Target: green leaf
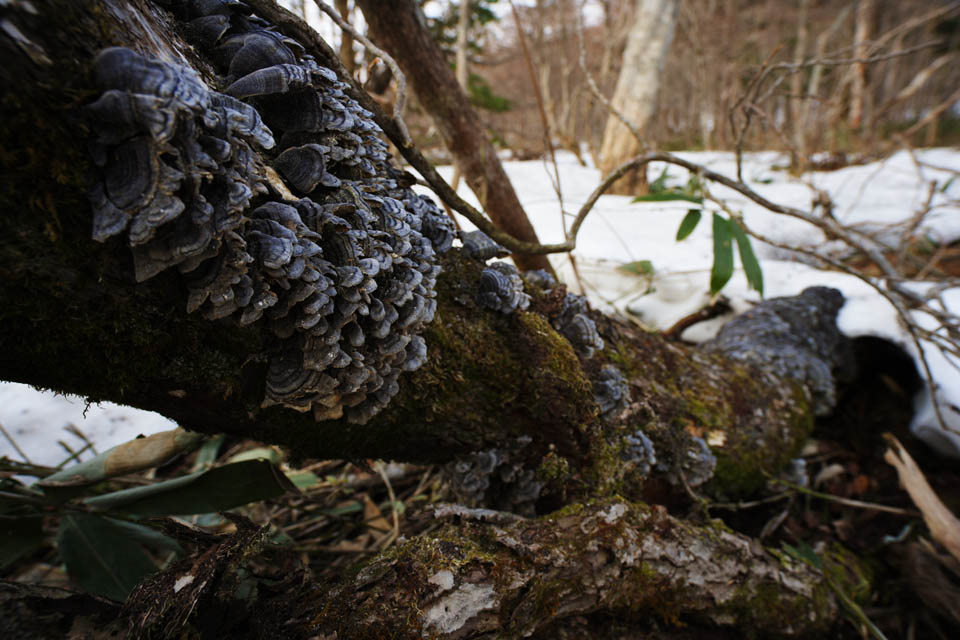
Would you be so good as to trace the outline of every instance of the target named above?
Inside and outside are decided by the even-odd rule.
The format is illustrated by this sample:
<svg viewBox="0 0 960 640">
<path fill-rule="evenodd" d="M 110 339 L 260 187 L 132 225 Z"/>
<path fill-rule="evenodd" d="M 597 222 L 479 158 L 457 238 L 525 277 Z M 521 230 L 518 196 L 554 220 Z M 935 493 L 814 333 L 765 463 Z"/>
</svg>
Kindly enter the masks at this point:
<svg viewBox="0 0 960 640">
<path fill-rule="evenodd" d="M 289 491 L 298 491 L 295 487 L 275 465 L 264 460 L 250 460 L 230 464 L 151 485 L 118 491 L 86 499 L 85 503 L 94 509 L 119 511 L 135 515 L 185 515 L 223 511 L 249 503 L 279 496 Z"/>
<path fill-rule="evenodd" d="M 363 511 L 363 504 L 358 501 L 352 501 L 341 506 L 318 510 L 318 513 L 331 516 L 340 516 Z"/>
<path fill-rule="evenodd" d="M 661 173 L 649 186 L 650 193 L 660 193 L 667 190 L 666 182 L 669 177 L 667 167 L 665 167 Z"/>
<path fill-rule="evenodd" d="M 226 438 L 225 434 L 221 434 L 212 437 L 199 447 L 195 456 L 195 460 L 192 471 L 201 471 L 210 468 L 217 459 L 221 447 Z"/>
<path fill-rule="evenodd" d="M 758 292 L 762 298 L 764 285 L 762 270 L 752 248 L 750 239 L 746 234 L 741 226 L 735 221 L 730 221 L 729 225 L 736 240 L 741 261 L 744 268 L 749 286 Z"/>
<path fill-rule="evenodd" d="M 84 591 L 122 602 L 133 588 L 146 576 L 158 569 L 137 540 L 131 537 L 129 527 L 120 526 L 120 521 L 86 513 L 74 513 L 63 516 L 57 536 L 57 544 L 60 555 L 72 580 Z"/>
<path fill-rule="evenodd" d="M 640 260 L 620 265 L 618 268 L 619 270 L 636 275 L 645 276 L 652 275 L 654 271 L 653 263 L 649 260 Z"/>
<path fill-rule="evenodd" d="M 676 241 L 680 241 L 685 239 L 692 233 L 698 224 L 702 216 L 702 213 L 700 209 L 689 209 L 687 213 L 681 222 L 676 235 Z"/>
<path fill-rule="evenodd" d="M 731 222 L 714 212 L 713 220 L 714 260 L 711 272 L 710 290 L 711 296 L 719 292 L 726 284 L 732 276 L 734 267 L 733 262 L 733 253 L 731 231 Z"/>
<path fill-rule="evenodd" d="M 701 178 L 696 173 L 692 173 L 689 178 L 685 190 L 688 195 L 702 196 L 703 186 Z"/>
<path fill-rule="evenodd" d="M 699 196 L 693 196 L 681 191 L 673 190 L 669 190 L 656 193 L 651 193 L 634 197 L 631 202 L 635 203 L 642 202 L 685 201 L 698 204 L 702 204 L 703 198 Z"/>
<path fill-rule="evenodd" d="M 275 447 L 260 447 L 243 451 L 229 458 L 228 463 L 234 463 L 249 460 L 263 459 L 275 463 L 280 463 L 282 459 L 282 455 Z"/>
<path fill-rule="evenodd" d="M 323 480 L 311 471 L 301 471 L 299 470 L 287 472 L 285 474 L 290 481 L 299 489 L 304 489 L 319 485 Z"/>
<path fill-rule="evenodd" d="M 787 553 L 791 556 L 817 569 L 823 569 L 823 562 L 821 558 L 811 546 L 803 540 L 796 548 L 784 542 L 782 546 Z"/>
<path fill-rule="evenodd" d="M 147 525 L 110 518 L 109 521 L 114 528 L 128 537 L 152 549 L 164 551 L 178 555 L 183 555 L 184 551 L 180 544 L 174 539 L 154 528 Z"/>
<path fill-rule="evenodd" d="M 43 520 L 42 516 L 35 515 L 18 517 L 11 515 L 6 515 L 0 521 L 0 568 L 7 566 L 28 553 L 32 552 L 43 544 L 42 524 Z"/>
</svg>

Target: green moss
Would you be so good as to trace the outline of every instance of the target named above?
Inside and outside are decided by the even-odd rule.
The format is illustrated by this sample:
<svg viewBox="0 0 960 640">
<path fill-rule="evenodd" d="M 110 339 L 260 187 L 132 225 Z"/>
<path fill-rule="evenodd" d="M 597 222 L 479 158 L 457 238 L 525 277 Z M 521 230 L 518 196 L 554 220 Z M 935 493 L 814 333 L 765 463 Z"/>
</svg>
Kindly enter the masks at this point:
<svg viewBox="0 0 960 640">
<path fill-rule="evenodd" d="M 517 312 L 507 315 L 480 309 L 473 301 L 482 265 L 452 252 L 443 257 L 443 271 L 438 282 L 438 308 L 435 319 L 424 331 L 429 360 L 421 369 L 400 378 L 400 392 L 386 411 L 361 429 L 341 423 L 330 445 L 353 449 L 368 457 L 388 444 L 396 457 L 398 443 L 408 444 L 409 458 L 430 461 L 448 460 L 453 453 L 491 447 L 528 434 L 536 443 L 527 450 L 536 461 L 549 452 L 549 443 L 555 456 L 572 462 L 582 459 L 589 451 L 589 433 L 596 418 L 591 386 L 569 344 L 537 313 Z M 437 442 L 449 443 L 449 447 L 437 448 Z"/>
<path fill-rule="evenodd" d="M 861 559 L 840 544 L 835 543 L 821 556 L 823 571 L 833 588 L 838 589 L 858 605 L 865 605 L 869 603 L 873 589 L 874 576 L 869 566 Z"/>
<path fill-rule="evenodd" d="M 705 439 L 718 459 L 714 477 L 706 487 L 706 492 L 718 498 L 729 499 L 749 495 L 764 485 L 769 475 L 774 475 L 795 456 L 812 429 L 812 419 L 802 387 L 792 381 L 776 379 L 748 366 L 664 340 L 657 334 L 623 329 L 619 334 L 612 332 L 603 356 L 623 371 L 635 388 L 634 400 L 642 406 L 629 430 L 641 429 L 655 442 L 658 460 L 668 463 L 684 455 L 690 435 Z M 611 451 L 605 461 L 613 471 L 621 467 L 618 451 Z"/>
</svg>

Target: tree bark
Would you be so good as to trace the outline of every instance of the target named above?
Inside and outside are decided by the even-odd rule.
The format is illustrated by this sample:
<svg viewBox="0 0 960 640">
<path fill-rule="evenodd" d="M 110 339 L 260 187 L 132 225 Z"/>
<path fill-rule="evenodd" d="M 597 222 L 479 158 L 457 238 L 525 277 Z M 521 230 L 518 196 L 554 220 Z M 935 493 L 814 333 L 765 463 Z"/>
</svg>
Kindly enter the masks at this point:
<svg viewBox="0 0 960 640">
<path fill-rule="evenodd" d="M 348 73 L 353 74 L 356 70 L 357 65 L 353 48 L 354 40 L 352 34 L 342 30 L 339 51 L 341 61 Z M 350 23 L 350 15 L 349 0 L 335 0 L 335 7 L 343 20 Z"/>
<path fill-rule="evenodd" d="M 791 94 L 786 101 L 786 130 L 790 132 L 792 137 L 791 162 L 791 167 L 800 167 L 805 160 L 804 147 L 805 131 L 803 125 L 803 106 L 806 101 L 803 95 L 803 83 L 804 75 L 798 70 L 791 76 L 790 87 Z M 797 40 L 794 48 L 793 63 L 799 67 L 803 62 L 807 54 L 809 31 L 808 18 L 809 0 L 799 0 L 797 22 Z"/>
<path fill-rule="evenodd" d="M 661 75 L 672 40 L 677 19 L 678 3 L 674 0 L 638 0 L 633 25 L 629 33 L 618 80 L 611 103 L 642 135 L 655 110 Z M 607 119 L 600 152 L 602 174 L 606 175 L 619 165 L 642 152 L 647 141 L 638 140 L 617 116 L 610 114 Z M 620 179 L 609 193 L 638 195 L 647 191 L 646 171 L 642 170 L 632 172 Z"/>
<path fill-rule="evenodd" d="M 853 64 L 848 118 L 851 129 L 859 129 L 863 123 L 865 116 L 867 94 L 866 89 L 866 81 L 867 63 L 863 61 L 868 56 L 871 49 L 868 42 L 873 11 L 873 0 L 858 0 L 855 21 L 855 31 L 853 47 L 854 57 L 860 61 Z"/>
<path fill-rule="evenodd" d="M 572 506 L 549 516 L 531 520 L 500 512 L 437 504 L 432 515 L 452 521 L 433 533 L 402 542 L 356 571 L 341 584 L 324 588 L 293 572 L 279 584 L 260 581 L 261 596 L 249 602 L 240 601 L 233 591 L 241 570 L 235 563 L 239 553 L 255 554 L 266 532 L 239 521 L 239 533 L 202 546 L 204 552 L 142 582 L 122 607 L 96 598 L 0 581 L 0 631 L 22 632 L 27 627 L 41 638 L 58 628 L 90 629 L 91 638 L 111 638 L 124 629 L 130 638 L 168 637 L 182 632 L 187 616 L 203 638 L 229 637 L 348 640 L 385 637 L 407 639 L 607 637 L 597 633 L 605 620 L 615 620 L 633 636 L 667 638 L 663 631 L 681 625 L 686 637 L 711 637 L 732 628 L 746 629 L 751 637 L 825 637 L 838 613 L 838 602 L 816 571 L 799 561 L 763 550 L 746 538 L 717 526 L 697 527 L 671 516 L 661 507 L 645 507 L 613 499 Z M 858 568 L 837 554 L 830 554 L 824 569 L 837 577 Z M 196 578 L 176 591 L 173 585 L 188 574 Z"/>
<path fill-rule="evenodd" d="M 537 242 L 537 236 L 498 158 L 496 150 L 486 137 L 483 127 L 440 50 L 420 20 L 418 7 L 411 0 L 362 0 L 357 3 L 367 20 L 371 38 L 394 56 L 412 86 L 425 110 L 430 114 L 446 145 L 487 215 L 501 229 L 521 240 Z M 521 270 L 544 269 L 553 272 L 547 256 L 517 254 L 512 257 Z"/>
<path fill-rule="evenodd" d="M 5 59 L 0 117 L 0 167 L 4 172 L 0 224 L 0 378 L 159 411 L 195 431 L 228 433 L 287 446 L 300 457 L 384 458 L 441 463 L 493 450 L 536 478 L 538 520 L 506 515 L 491 523 L 473 524 L 476 512 L 465 512 L 466 523 L 406 541 L 332 588 L 296 578 L 269 587 L 238 616 L 228 589 L 219 608 L 210 592 L 172 589 L 185 571 L 210 571 L 211 580 L 197 580 L 195 590 L 227 589 L 224 572 L 237 571 L 266 535 L 245 529 L 210 553 L 159 574 L 135 593 L 124 612 L 94 612 L 134 626 L 141 637 L 180 630 L 195 605 L 224 614 L 223 624 L 245 625 L 265 637 L 287 624 L 291 637 L 370 637 L 369 629 L 394 630 L 397 637 L 464 637 L 503 630 L 502 637 L 549 631 L 571 614 L 655 611 L 667 622 L 803 634 L 821 629 L 835 618 L 836 606 L 817 573 L 754 548 L 748 539 L 717 528 L 688 525 L 639 501 L 688 504 L 682 482 L 693 436 L 709 441 L 716 468 L 699 490 L 731 498 L 757 489 L 793 457 L 811 428 L 811 400 L 804 384 L 725 355 L 676 345 L 591 314 L 607 346 L 588 357 L 555 330 L 565 291 L 532 287 L 531 309 L 507 314 L 483 308 L 475 298 L 483 264 L 452 251 L 443 258 L 436 317 L 423 334 L 428 347 L 426 364 L 399 379 L 401 391 L 381 413 L 362 426 L 277 406 L 263 407 L 267 360 L 276 348 L 275 337 L 257 322 L 247 327 L 186 312 L 186 280 L 173 269 L 136 283 L 129 245 L 117 237 L 100 244 L 91 239 L 90 181 L 98 172 L 89 152 L 91 133 L 81 108 L 97 98 L 90 62 L 103 47 L 126 44 L 168 59 L 189 60 L 219 87 L 224 82 L 181 37 L 170 13 L 148 2 L 37 0 L 35 13 L 17 8 L 10 15 L 23 39 L 0 38 Z M 613 411 L 599 415 L 607 364 L 622 372 L 625 400 Z M 641 429 L 656 447 L 661 468 L 641 470 L 630 461 Z M 474 612 L 455 619 L 441 612 L 445 602 Z M 90 615 L 80 607 L 69 614 L 73 620 Z M 150 606 L 178 593 L 162 610 Z"/>
<path fill-rule="evenodd" d="M 713 626 L 733 624 L 763 634 L 790 634 L 802 627 L 804 634 L 827 628 L 836 614 L 836 601 L 804 565 L 779 559 L 753 547 L 745 538 L 725 531 L 693 526 L 670 516 L 660 507 L 640 507 L 613 500 L 576 506 L 534 521 L 504 519 L 498 512 L 473 514 L 461 508 L 438 506 L 436 514 L 460 518 L 463 523 L 401 546 L 396 553 L 368 564 L 352 582 L 326 593 L 327 609 L 317 623 L 325 637 L 379 637 L 394 628 L 377 614 L 387 609 L 406 622 L 409 637 L 558 637 L 557 619 L 600 613 L 635 622 L 652 618 L 662 621 L 680 620 L 705 632 Z M 766 607 L 754 606 L 768 588 L 776 594 Z M 407 590 L 411 577 L 420 588 Z"/>
</svg>

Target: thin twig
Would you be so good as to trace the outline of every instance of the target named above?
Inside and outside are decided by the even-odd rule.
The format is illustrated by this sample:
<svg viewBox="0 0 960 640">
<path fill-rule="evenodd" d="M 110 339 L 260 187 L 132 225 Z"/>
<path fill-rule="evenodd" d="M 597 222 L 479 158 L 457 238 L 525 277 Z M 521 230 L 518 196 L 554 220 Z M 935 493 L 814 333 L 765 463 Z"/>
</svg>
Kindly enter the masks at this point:
<svg viewBox="0 0 960 640">
<path fill-rule="evenodd" d="M 90 450 L 96 455 L 98 454 L 95 445 L 89 437 L 74 424 L 70 423 L 63 429 L 77 437 L 85 443 L 89 445 Z"/>
<path fill-rule="evenodd" d="M 519 14 L 513 0 L 509 0 L 519 40 L 528 71 L 538 107 L 544 133 L 544 143 L 550 158 L 554 174 L 551 178 L 552 184 L 558 200 L 563 231 L 566 233 L 566 221 L 564 204 L 559 171 L 549 123 L 546 112 L 542 91 L 536 75 L 531 54 L 527 45 L 525 33 L 522 27 Z M 576 280 L 581 291 L 584 292 L 584 284 L 580 275 L 576 260 L 571 251 L 567 253 Z"/>
<path fill-rule="evenodd" d="M 385 51 L 378 47 L 364 35 L 343 19 L 335 9 L 321 0 L 313 0 L 319 9 L 325 13 L 341 28 L 363 44 L 370 52 L 379 57 L 387 64 L 397 83 L 396 96 L 393 107 L 393 118 L 403 137 L 403 141 L 405 145 L 410 143 L 409 132 L 402 116 L 406 98 L 406 82 L 405 77 L 395 60 Z"/>
<path fill-rule="evenodd" d="M 10 443 L 16 451 L 27 464 L 33 464 L 31 460 L 27 456 L 20 448 L 15 440 L 3 426 L 4 425 L 0 424 L 0 431 Z"/>
<path fill-rule="evenodd" d="M 743 501 L 728 503 L 711 503 L 708 507 L 712 509 L 732 510 L 735 511 L 748 509 L 766 505 L 780 501 L 792 497 L 793 492 L 789 491 L 784 491 L 765 498 L 749 501 Z"/>
<path fill-rule="evenodd" d="M 920 513 L 914 510 L 898 508 L 880 504 L 851 499 L 817 491 L 806 487 L 801 486 L 779 478 L 771 478 L 772 482 L 783 485 L 794 491 L 839 504 L 843 505 L 867 510 L 878 511 L 906 517 L 921 517 Z"/>
<path fill-rule="evenodd" d="M 396 496 L 388 476 L 384 470 L 382 462 L 377 461 L 374 468 L 382 479 L 386 487 L 391 506 L 391 510 L 393 525 L 393 530 L 382 546 L 381 550 L 388 548 L 399 536 L 399 519 L 396 506 L 397 504 Z"/>
</svg>

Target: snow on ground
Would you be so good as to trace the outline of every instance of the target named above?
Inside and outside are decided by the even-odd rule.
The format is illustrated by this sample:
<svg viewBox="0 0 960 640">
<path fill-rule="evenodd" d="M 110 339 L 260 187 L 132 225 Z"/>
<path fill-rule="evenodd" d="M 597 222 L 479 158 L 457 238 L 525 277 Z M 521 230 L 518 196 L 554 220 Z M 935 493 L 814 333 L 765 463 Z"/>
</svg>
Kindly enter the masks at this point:
<svg viewBox="0 0 960 640">
<path fill-rule="evenodd" d="M 137 437 L 175 428 L 176 424 L 158 414 L 106 402 L 88 405 L 83 399 L 76 396 L 67 396 L 37 390 L 25 384 L 0 382 L 0 423 L 31 463 L 46 466 L 57 466 L 69 457 L 67 450 L 56 442 L 61 439 L 74 453 L 86 445 L 83 439 L 68 429 L 71 425 L 77 428 L 100 452 Z M 19 454 L 6 436 L 0 433 L 0 455 L 23 461 L 23 457 Z M 93 454 L 88 450 L 81 455 L 81 459 L 88 459 Z"/>
<path fill-rule="evenodd" d="M 713 254 L 709 207 L 696 230 L 683 242 L 675 242 L 676 230 L 691 204 L 683 202 L 634 203 L 626 196 L 602 196 L 579 232 L 575 257 L 586 292 L 595 306 L 627 313 L 650 327 L 662 329 L 706 304 Z M 773 202 L 809 211 L 817 188 L 828 193 L 835 204 L 834 215 L 841 223 L 855 225 L 860 230 L 897 237 L 904 225 L 931 198 L 931 209 L 918 231 L 939 242 L 960 239 L 960 180 L 950 181 L 960 169 L 960 150 L 932 149 L 909 154 L 903 151 L 883 161 L 829 172 L 810 173 L 797 180 L 778 167 L 787 164 L 787 158 L 774 152 L 746 154 L 741 174 L 750 187 Z M 152 413 L 111 405 L 85 407 L 82 399 L 57 396 L 6 383 L 0 385 L 0 422 L 35 464 L 57 464 L 67 456 L 55 440 L 68 438 L 74 450 L 83 444 L 62 428 L 72 423 L 92 439 L 100 450 L 139 435 L 173 428 L 174 424 Z M 793 295 L 810 285 L 828 285 L 842 290 L 848 300 L 839 317 L 840 328 L 850 336 L 873 335 L 897 342 L 916 358 L 917 352 L 899 323 L 895 309 L 864 282 L 847 274 L 820 271 L 785 257 L 781 250 L 753 241 L 763 268 L 766 297 Z M 542 242 L 563 241 L 564 219 L 554 186 L 552 166 L 542 160 L 505 162 L 505 167 Z M 800 244 L 825 252 L 839 248 L 806 222 L 771 213 L 729 189 L 710 184 L 710 192 L 744 215 L 747 226 L 779 243 Z M 567 225 L 601 179 L 599 171 L 579 165 L 571 153 L 557 153 L 562 205 Z M 928 344 L 925 349 L 946 417 L 960 433 L 960 415 L 949 406 L 960 407 L 960 368 Z M 943 449 L 960 458 L 960 435 L 942 436 L 927 395 L 919 398 L 914 430 L 946 444 Z M 737 177 L 734 155 L 726 152 L 684 152 L 677 155 L 730 177 Z M 743 273 L 738 271 L 723 291 L 737 311 L 743 311 L 760 297 L 748 289 Z M 683 335 L 689 340 L 710 338 L 726 318 L 697 325 Z M 648 278 L 626 273 L 616 267 L 641 260 L 650 260 L 654 273 Z M 576 291 L 578 286 L 566 256 L 551 257 L 562 278 Z M 667 169 L 668 185 L 685 185 L 687 171 L 671 165 Z M 960 314 L 959 288 L 945 295 L 952 312 Z M 20 458 L 8 440 L 0 435 L 0 455 Z M 663 163 L 651 164 L 650 178 L 661 175 Z M 463 186 L 460 194 L 476 206 L 476 198 Z M 441 174 L 450 179 L 450 167 L 440 167 Z M 461 219 L 465 230 L 473 226 Z"/>
</svg>

